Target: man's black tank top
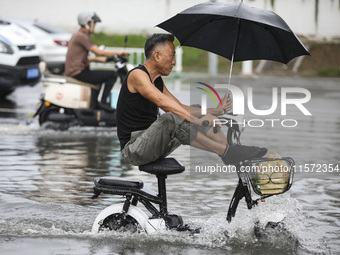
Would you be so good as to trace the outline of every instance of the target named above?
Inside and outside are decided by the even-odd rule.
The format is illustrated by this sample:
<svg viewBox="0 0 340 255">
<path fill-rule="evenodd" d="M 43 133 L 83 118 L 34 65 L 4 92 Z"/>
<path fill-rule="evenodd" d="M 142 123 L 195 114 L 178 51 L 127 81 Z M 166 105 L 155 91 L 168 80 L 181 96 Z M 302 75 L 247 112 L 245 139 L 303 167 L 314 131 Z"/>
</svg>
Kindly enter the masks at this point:
<svg viewBox="0 0 340 255">
<path fill-rule="evenodd" d="M 135 68 L 129 72 L 123 82 L 118 99 L 116 112 L 117 124 L 117 131 L 121 146 L 121 149 L 123 149 L 126 143 L 130 140 L 132 132 L 140 130 L 145 130 L 157 119 L 158 115 L 159 109 L 156 104 L 153 103 L 138 93 L 132 93 L 128 90 L 127 81 L 129 75 L 131 71 L 138 69 L 142 70 L 147 73 L 152 83 L 151 78 L 147 70 L 144 65 L 140 65 Z M 163 93 L 163 81 L 161 77 L 159 77 L 155 80 L 154 85 Z"/>
</svg>

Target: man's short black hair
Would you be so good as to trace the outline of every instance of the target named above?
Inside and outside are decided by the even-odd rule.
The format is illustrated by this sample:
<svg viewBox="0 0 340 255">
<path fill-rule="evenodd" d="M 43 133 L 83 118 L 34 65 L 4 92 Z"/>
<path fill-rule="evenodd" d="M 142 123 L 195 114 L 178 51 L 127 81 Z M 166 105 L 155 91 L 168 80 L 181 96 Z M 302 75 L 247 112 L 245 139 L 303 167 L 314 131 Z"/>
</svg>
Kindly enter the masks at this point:
<svg viewBox="0 0 340 255">
<path fill-rule="evenodd" d="M 173 42 L 174 40 L 174 36 L 171 34 L 161 33 L 157 33 L 148 37 L 145 44 L 144 50 L 146 58 L 149 59 L 152 55 L 152 53 L 156 46 L 160 44 L 163 44 L 167 42 Z"/>
</svg>

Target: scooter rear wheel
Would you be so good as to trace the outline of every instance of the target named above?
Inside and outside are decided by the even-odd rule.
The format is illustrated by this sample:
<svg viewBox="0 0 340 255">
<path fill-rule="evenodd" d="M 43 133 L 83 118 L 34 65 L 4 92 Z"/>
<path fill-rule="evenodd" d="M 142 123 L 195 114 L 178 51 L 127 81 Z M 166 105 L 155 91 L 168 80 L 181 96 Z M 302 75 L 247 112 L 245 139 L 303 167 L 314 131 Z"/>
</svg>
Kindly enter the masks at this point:
<svg viewBox="0 0 340 255">
<path fill-rule="evenodd" d="M 127 213 L 122 213 L 123 204 L 115 204 L 106 208 L 98 214 L 93 224 L 92 228 L 92 232 L 96 233 L 107 230 L 125 232 L 129 231 L 133 233 L 137 231 L 145 231 L 145 227 L 148 216 L 140 209 L 135 206 L 131 205 Z"/>
<path fill-rule="evenodd" d="M 49 120 L 48 117 L 51 113 L 58 113 L 59 111 L 59 109 L 53 106 L 49 107 L 45 109 L 40 113 L 39 118 L 39 123 L 41 127 L 43 124 Z"/>
<path fill-rule="evenodd" d="M 56 106 L 52 106 L 48 108 L 47 108 L 39 114 L 39 122 L 40 126 L 41 126 L 48 129 L 61 130 L 66 130 L 69 128 L 69 124 L 64 122 L 58 122 L 50 121 L 49 119 L 49 115 L 53 113 L 59 113 L 59 108 L 55 107 Z"/>
<path fill-rule="evenodd" d="M 129 232 L 133 233 L 137 232 L 140 228 L 139 224 L 136 219 L 135 219 L 129 215 L 126 215 L 122 213 L 114 213 L 116 214 L 111 214 L 111 215 L 104 219 L 103 224 L 100 226 L 99 231 L 108 230 L 112 231 L 125 232 Z"/>
</svg>

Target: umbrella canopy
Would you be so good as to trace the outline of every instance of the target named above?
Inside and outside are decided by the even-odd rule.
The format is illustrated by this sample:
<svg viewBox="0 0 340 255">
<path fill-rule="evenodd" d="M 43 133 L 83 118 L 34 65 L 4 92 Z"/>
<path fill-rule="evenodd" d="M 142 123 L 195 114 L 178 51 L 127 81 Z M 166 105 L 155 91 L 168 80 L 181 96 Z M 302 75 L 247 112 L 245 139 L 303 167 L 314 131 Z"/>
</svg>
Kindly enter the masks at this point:
<svg viewBox="0 0 340 255">
<path fill-rule="evenodd" d="M 235 4 L 214 3 L 208 2 L 193 6 L 181 12 L 157 26 L 173 34 L 180 42 L 182 46 L 189 46 L 205 50 L 235 61 L 255 60 L 262 59 L 276 61 L 286 64 L 295 57 L 303 55 L 309 55 L 309 53 L 301 42 L 295 35 L 283 19 L 273 12 L 266 10 L 247 6 L 243 3 Z"/>
</svg>

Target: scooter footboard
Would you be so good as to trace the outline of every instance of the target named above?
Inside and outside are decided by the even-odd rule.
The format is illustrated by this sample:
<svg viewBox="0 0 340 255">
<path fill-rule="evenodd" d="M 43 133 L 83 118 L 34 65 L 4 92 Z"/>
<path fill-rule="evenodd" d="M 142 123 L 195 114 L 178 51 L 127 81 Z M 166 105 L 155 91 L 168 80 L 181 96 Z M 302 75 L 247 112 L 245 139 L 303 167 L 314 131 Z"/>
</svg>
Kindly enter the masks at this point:
<svg viewBox="0 0 340 255">
<path fill-rule="evenodd" d="M 263 158 L 250 160 L 245 162 L 238 172 L 239 176 L 244 184 L 250 185 L 256 194 L 262 196 L 268 196 L 281 194 L 287 191 L 291 188 L 293 181 L 294 173 L 294 169 L 295 163 L 293 159 L 289 157 L 283 157 L 278 159 L 272 158 Z"/>
</svg>

